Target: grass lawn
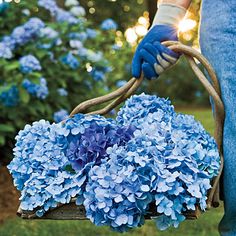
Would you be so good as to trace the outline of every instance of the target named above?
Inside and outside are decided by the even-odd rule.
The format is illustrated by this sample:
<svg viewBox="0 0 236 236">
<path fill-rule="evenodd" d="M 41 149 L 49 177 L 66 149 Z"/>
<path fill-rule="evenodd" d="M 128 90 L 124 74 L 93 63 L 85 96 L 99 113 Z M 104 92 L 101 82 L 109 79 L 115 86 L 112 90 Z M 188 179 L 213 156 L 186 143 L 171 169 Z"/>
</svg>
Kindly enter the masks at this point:
<svg viewBox="0 0 236 236">
<path fill-rule="evenodd" d="M 0 235 L 3 236 L 73 236 L 114 236 L 119 234 L 113 232 L 107 227 L 96 227 L 88 221 L 46 221 L 48 220 L 27 221 L 15 218 L 5 221 L 4 225 L 0 225 Z M 217 229 L 217 225 L 221 218 L 223 213 L 223 209 L 222 207 L 212 210 L 201 215 L 199 219 L 195 221 L 186 221 L 182 223 L 178 229 L 170 229 L 164 232 L 161 232 L 157 230 L 153 221 L 147 221 L 145 225 L 141 229 L 132 230 L 128 233 L 122 234 L 125 236 L 177 236 L 214 236 L 218 235 Z M 205 128 L 212 134 L 214 126 L 211 111 L 206 109 L 190 110 L 192 109 L 177 109 L 178 111 L 194 115 L 196 119 L 202 122 Z"/>
</svg>

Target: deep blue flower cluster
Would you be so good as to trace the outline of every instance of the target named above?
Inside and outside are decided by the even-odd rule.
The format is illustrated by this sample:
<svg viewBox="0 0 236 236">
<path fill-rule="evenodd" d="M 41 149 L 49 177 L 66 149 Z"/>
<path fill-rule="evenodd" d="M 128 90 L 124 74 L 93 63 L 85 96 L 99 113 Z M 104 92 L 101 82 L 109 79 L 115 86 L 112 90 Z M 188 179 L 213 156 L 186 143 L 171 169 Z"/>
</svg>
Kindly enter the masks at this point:
<svg viewBox="0 0 236 236">
<path fill-rule="evenodd" d="M 2 92 L 0 95 L 0 100 L 3 104 L 4 106 L 9 107 L 13 107 L 17 105 L 19 100 L 19 91 L 17 87 L 17 86 L 14 85 L 9 88 L 3 91 Z"/>
<path fill-rule="evenodd" d="M 68 66 L 72 69 L 74 70 L 78 68 L 80 64 L 79 63 L 78 59 L 70 52 L 69 53 L 61 57 L 61 59 L 60 59 L 62 63 Z"/>
<path fill-rule="evenodd" d="M 12 57 L 12 50 L 15 50 L 16 48 L 25 44 L 37 36 L 42 28 L 45 26 L 41 19 L 37 18 L 38 17 L 34 17 L 29 19 L 26 23 L 15 28 L 10 36 L 4 36 L 0 45 L 0 57 L 6 58 L 8 59 Z"/>
<path fill-rule="evenodd" d="M 87 217 L 96 225 L 107 225 L 116 231 L 123 232 L 131 228 L 138 227 L 144 224 L 146 215 L 154 208 L 161 215 L 154 218 L 159 229 L 164 230 L 171 226 L 178 227 L 179 223 L 185 219 L 184 214 L 187 210 L 194 210 L 198 204 L 203 212 L 206 208 L 207 191 L 211 188 L 210 181 L 219 171 L 220 159 L 215 141 L 204 129 L 202 125 L 191 116 L 176 113 L 169 100 L 143 94 L 131 97 L 120 110 L 116 120 L 108 119 L 98 115 L 88 115 L 78 114 L 68 118 L 61 123 L 53 124 L 42 120 L 26 126 L 16 138 L 17 142 L 14 151 L 15 157 L 9 166 L 15 184 L 22 194 L 21 199 L 21 207 L 25 210 L 37 210 L 37 215 L 41 216 L 51 208 L 56 207 L 58 203 L 68 203 L 72 198 L 76 198 L 76 204 L 85 206 Z"/>
<path fill-rule="evenodd" d="M 38 84 L 36 84 L 27 79 L 24 79 L 22 83 L 23 88 L 25 88 L 29 94 L 30 94 L 42 100 L 43 100 L 47 97 L 49 93 L 47 85 L 47 82 L 45 78 L 40 78 L 40 83 Z"/>
<path fill-rule="evenodd" d="M 118 26 L 116 22 L 112 19 L 111 19 L 107 18 L 109 19 L 104 20 L 101 25 L 101 29 L 104 30 L 117 30 Z"/>
<path fill-rule="evenodd" d="M 19 62 L 20 64 L 20 68 L 21 72 L 26 74 L 30 73 L 34 71 L 40 71 L 42 69 L 40 63 L 37 58 L 32 55 L 26 55 L 28 56 L 24 56 L 20 58 Z"/>
<path fill-rule="evenodd" d="M 66 151 L 66 156 L 70 161 L 73 168 L 77 171 L 82 171 L 87 168 L 96 164 L 100 164 L 101 160 L 105 158 L 107 154 L 106 153 L 107 148 L 112 146 L 116 144 L 120 146 L 120 145 L 124 145 L 127 141 L 131 139 L 134 129 L 132 126 L 117 126 L 115 122 L 111 119 L 107 119 L 101 116 L 86 116 L 79 114 L 73 117 L 68 119 L 65 121 L 64 128 L 69 131 L 66 136 L 68 141 L 68 147 Z"/>
</svg>

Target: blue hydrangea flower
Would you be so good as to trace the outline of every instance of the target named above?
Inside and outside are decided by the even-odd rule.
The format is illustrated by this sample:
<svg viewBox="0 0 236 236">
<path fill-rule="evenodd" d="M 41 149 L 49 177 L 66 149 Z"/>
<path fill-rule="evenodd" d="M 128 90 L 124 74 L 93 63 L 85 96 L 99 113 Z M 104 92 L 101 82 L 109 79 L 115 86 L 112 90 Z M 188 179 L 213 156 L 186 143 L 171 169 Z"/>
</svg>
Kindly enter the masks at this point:
<svg viewBox="0 0 236 236">
<path fill-rule="evenodd" d="M 83 44 L 80 40 L 74 39 L 70 40 L 69 43 L 71 48 L 75 48 L 78 49 L 83 48 Z"/>
<path fill-rule="evenodd" d="M 0 41 L 0 58 L 11 59 L 13 56 L 11 49 L 4 43 L 1 43 Z"/>
<path fill-rule="evenodd" d="M 68 95 L 68 91 L 67 90 L 63 88 L 58 88 L 60 89 L 57 89 L 58 94 L 61 96 L 67 96 Z"/>
<path fill-rule="evenodd" d="M 90 74 L 93 78 L 95 81 L 100 81 L 105 79 L 105 75 L 103 71 L 98 71 L 100 70 L 93 69 L 90 73 Z"/>
<path fill-rule="evenodd" d="M 101 60 L 102 60 L 103 56 L 102 52 L 95 52 L 91 50 L 89 50 L 88 48 L 87 53 L 86 55 L 88 60 L 93 62 L 97 62 Z"/>
<path fill-rule="evenodd" d="M 60 110 L 54 113 L 53 118 L 56 123 L 58 123 L 66 119 L 66 117 L 67 119 L 69 115 L 67 110 L 63 109 Z"/>
<path fill-rule="evenodd" d="M 70 39 L 76 39 L 81 41 L 82 42 L 86 41 L 88 37 L 87 33 L 85 32 L 75 32 L 77 33 L 73 32 L 71 33 L 69 33 L 68 36 Z"/>
<path fill-rule="evenodd" d="M 58 7 L 56 1 L 52 0 L 38 0 L 38 4 L 39 6 L 44 8 L 49 11 L 51 11 L 49 12 L 53 15 L 51 16 L 55 16 L 58 9 Z"/>
<path fill-rule="evenodd" d="M 86 15 L 85 9 L 81 6 L 73 6 L 70 10 L 70 11 L 74 16 L 78 17 L 82 17 Z"/>
<path fill-rule="evenodd" d="M 59 22 L 68 22 L 70 24 L 78 24 L 79 22 L 79 20 L 75 17 L 69 12 L 68 12 L 63 9 L 57 9 L 56 14 L 56 20 Z"/>
<path fill-rule="evenodd" d="M 113 44 L 112 47 L 112 49 L 116 51 L 121 49 L 122 46 L 121 46 L 117 44 Z"/>
<path fill-rule="evenodd" d="M 98 34 L 96 30 L 88 28 L 87 27 L 86 31 L 88 38 L 92 38 L 90 39 L 96 38 Z"/>
<path fill-rule="evenodd" d="M 49 39 L 54 39 L 58 37 L 59 33 L 57 31 L 50 27 L 45 27 L 40 30 L 40 35 L 41 37 L 45 37 Z"/>
<path fill-rule="evenodd" d="M 73 14 L 59 7 L 58 6 L 55 0 L 38 0 L 38 4 L 39 6 L 44 8 L 49 11 L 52 16 L 56 18 L 57 22 L 66 22 L 70 24 L 78 24 L 79 22 L 79 21 L 75 16 L 74 18 Z"/>
<path fill-rule="evenodd" d="M 101 25 L 101 29 L 104 30 L 117 30 L 118 26 L 116 22 L 114 20 L 110 19 L 107 19 L 103 21 Z"/>
<path fill-rule="evenodd" d="M 145 118 L 149 113 L 153 113 L 157 111 L 159 108 L 159 112 L 163 112 L 165 114 L 164 119 L 165 120 L 169 120 L 171 116 L 172 116 L 174 112 L 174 108 L 170 101 L 168 99 L 157 97 L 154 95 L 147 95 L 143 93 L 139 95 L 134 95 L 129 99 L 125 102 L 124 106 L 119 111 L 116 119 L 118 123 L 123 124 L 134 123 L 134 125 L 137 125 L 142 123 L 143 118 Z"/>
<path fill-rule="evenodd" d="M 45 78 L 40 78 L 40 84 L 36 84 L 31 82 L 30 80 L 26 79 L 23 80 L 22 85 L 28 92 L 30 94 L 38 98 L 43 100 L 47 97 L 49 93 L 47 85 L 47 82 Z"/>
<path fill-rule="evenodd" d="M 76 0 L 66 0 L 65 2 L 65 6 L 69 7 L 74 6 L 80 5 L 78 4 L 80 3 Z"/>
<path fill-rule="evenodd" d="M 136 172 L 134 166 L 130 165 L 121 165 L 116 158 L 111 158 L 111 160 L 104 160 L 100 166 L 95 166 L 90 170 L 88 182 L 84 194 L 85 199 L 84 204 L 86 211 L 86 215 L 96 226 L 108 225 L 114 230 L 121 232 L 127 231 L 129 228 L 139 227 L 144 224 L 145 219 L 144 216 L 148 207 L 149 203 L 151 203 L 153 199 L 146 186 L 142 184 L 142 182 Z M 116 152 L 117 158 L 121 153 L 124 147 L 119 147 L 121 152 Z M 110 150 L 108 153 L 112 155 Z"/>
<path fill-rule="evenodd" d="M 99 164 L 102 159 L 106 157 L 106 149 L 114 145 L 115 144 L 120 145 L 124 145 L 132 136 L 134 128 L 130 126 L 117 126 L 113 120 L 104 118 L 104 117 L 95 115 L 91 116 L 87 116 L 80 114 L 66 120 L 64 126 L 65 129 L 68 130 L 67 135 L 68 144 L 68 148 L 66 151 L 66 155 L 70 161 L 73 167 L 77 172 L 82 171 L 88 167 L 95 164 Z"/>
<path fill-rule="evenodd" d="M 0 99 L 4 106 L 9 107 L 13 107 L 17 105 L 19 101 L 19 92 L 18 88 L 14 85 L 12 86 L 8 89 L 4 90 L 0 95 Z"/>
<path fill-rule="evenodd" d="M 18 45 L 19 46 L 26 44 L 29 41 L 31 40 L 38 35 L 40 31 L 45 25 L 42 21 L 42 20 L 36 17 L 32 17 L 34 18 L 31 18 L 23 25 L 16 27 L 13 31 L 10 37 L 13 42 L 14 42 L 15 46 L 15 49 Z"/>
<path fill-rule="evenodd" d="M 29 55 L 21 57 L 19 61 L 20 65 L 20 68 L 21 72 L 26 73 L 26 74 L 30 73 L 34 71 L 40 71 L 42 68 L 40 64 L 40 63 L 37 58 L 32 55 Z"/>
<path fill-rule="evenodd" d="M 22 13 L 26 16 L 30 16 L 30 10 L 26 8 L 22 10 Z"/>
<path fill-rule="evenodd" d="M 79 67 L 79 62 L 77 58 L 76 58 L 71 52 L 67 54 L 60 59 L 62 63 L 70 67 L 70 68 L 75 70 L 76 69 Z"/>
<path fill-rule="evenodd" d="M 125 84 L 128 82 L 124 80 L 120 80 L 118 81 L 117 81 L 116 85 L 117 87 L 121 87 L 125 85 Z"/>
<path fill-rule="evenodd" d="M 21 209 L 32 211 L 37 209 L 36 214 L 40 217 L 51 208 L 56 207 L 59 203 L 63 204 L 68 203 L 76 196 L 82 196 L 82 190 L 81 186 L 84 184 L 85 178 L 67 170 L 69 162 L 64 154 L 64 150 L 67 146 L 67 142 L 62 134 L 65 131 L 60 123 L 50 125 L 50 123 L 44 120 L 42 120 L 25 126 L 24 130 L 20 131 L 16 139 L 16 145 L 14 149 L 14 158 L 8 167 L 14 179 L 14 184 L 21 192 Z"/>
</svg>

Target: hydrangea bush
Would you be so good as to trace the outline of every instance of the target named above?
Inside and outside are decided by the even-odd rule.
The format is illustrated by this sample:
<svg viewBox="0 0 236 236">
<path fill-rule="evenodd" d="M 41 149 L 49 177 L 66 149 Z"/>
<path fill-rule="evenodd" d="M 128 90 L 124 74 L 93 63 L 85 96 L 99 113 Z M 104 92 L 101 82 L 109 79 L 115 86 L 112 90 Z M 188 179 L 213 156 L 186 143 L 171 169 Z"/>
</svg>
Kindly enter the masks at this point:
<svg viewBox="0 0 236 236">
<path fill-rule="evenodd" d="M 11 151 L 5 150 L 6 146 L 13 146 L 13 138 L 18 130 L 23 128 L 25 122 L 31 122 L 42 118 L 53 121 L 59 122 L 72 108 L 88 98 L 101 95 L 117 88 L 116 83 L 123 78 L 129 78 L 129 72 L 123 68 L 131 60 L 131 48 L 126 42 L 122 33 L 116 34 L 118 27 L 114 20 L 108 19 L 95 27 L 86 19 L 86 13 L 83 7 L 76 1 L 72 2 L 68 0 L 59 6 L 56 0 L 34 0 L 32 1 L 22 1 L 18 3 L 4 3 L 0 12 L 0 70 L 1 74 L 0 89 L 0 105 L 5 127 L 0 129 L 0 145 L 9 144 L 4 146 L 1 153 L 2 157 Z M 118 47 L 117 42 L 124 45 Z M 122 56 L 124 60 L 118 60 Z"/>
<path fill-rule="evenodd" d="M 14 179 L 15 186 L 21 191 L 21 206 L 23 210 L 35 211 L 39 217 L 59 204 L 69 203 L 75 197 L 77 205 L 84 205 L 87 217 L 97 226 L 106 225 L 119 232 L 124 232 L 131 228 L 143 226 L 145 220 L 145 216 L 154 210 L 161 215 L 154 217 L 158 229 L 164 230 L 171 226 L 177 227 L 185 218 L 184 213 L 189 210 L 195 210 L 197 204 L 203 212 L 206 208 L 207 192 L 211 188 L 210 181 L 218 172 L 220 164 L 220 158 L 215 141 L 192 116 L 176 113 L 169 100 L 149 95 L 142 94 L 132 96 L 119 111 L 116 120 L 96 115 L 88 115 L 78 114 L 57 124 L 42 120 L 26 126 L 16 137 L 17 142 L 14 151 L 15 157 L 8 167 Z"/>
</svg>

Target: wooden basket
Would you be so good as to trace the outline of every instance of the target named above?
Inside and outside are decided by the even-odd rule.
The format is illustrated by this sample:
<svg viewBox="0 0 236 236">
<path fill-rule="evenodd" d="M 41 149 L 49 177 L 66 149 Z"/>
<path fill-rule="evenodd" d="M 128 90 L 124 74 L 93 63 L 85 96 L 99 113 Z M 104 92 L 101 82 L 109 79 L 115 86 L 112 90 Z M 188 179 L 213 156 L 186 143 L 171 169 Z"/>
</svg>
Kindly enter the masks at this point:
<svg viewBox="0 0 236 236">
<path fill-rule="evenodd" d="M 219 174 L 212 181 L 212 188 L 208 191 L 207 208 L 208 209 L 219 206 L 220 194 L 220 179 L 223 168 L 223 157 L 222 142 L 224 118 L 224 106 L 221 98 L 220 87 L 214 71 L 212 67 L 205 57 L 202 56 L 199 52 L 192 48 L 184 45 L 178 42 L 170 41 L 162 43 L 167 47 L 176 52 L 182 53 L 187 59 L 192 69 L 200 81 L 214 101 L 215 111 L 214 117 L 215 121 L 215 130 L 214 135 L 218 148 L 221 160 Z M 82 102 L 71 112 L 70 117 L 78 113 L 95 114 L 105 115 L 114 108 L 124 101 L 134 93 L 143 81 L 143 74 L 140 79 L 133 78 L 128 81 L 124 86 L 109 94 Z M 86 214 L 83 206 L 77 206 L 75 203 L 75 199 L 74 199 L 68 204 L 60 204 L 55 208 L 49 211 L 42 217 L 40 219 L 47 219 L 80 220 L 86 220 Z M 24 219 L 39 219 L 36 215 L 35 212 L 25 211 L 19 208 L 17 214 L 19 216 Z M 197 219 L 201 212 L 197 205 L 195 211 L 188 211 L 184 213 L 187 219 Z M 207 71 L 212 82 L 209 82 L 197 65 L 193 58 L 198 60 L 204 67 Z M 86 113 L 88 109 L 95 105 L 102 104 L 109 101 L 113 101 L 103 108 L 98 110 Z M 145 218 L 149 219 L 158 215 L 155 210 L 155 206 L 153 206 Z"/>
</svg>

